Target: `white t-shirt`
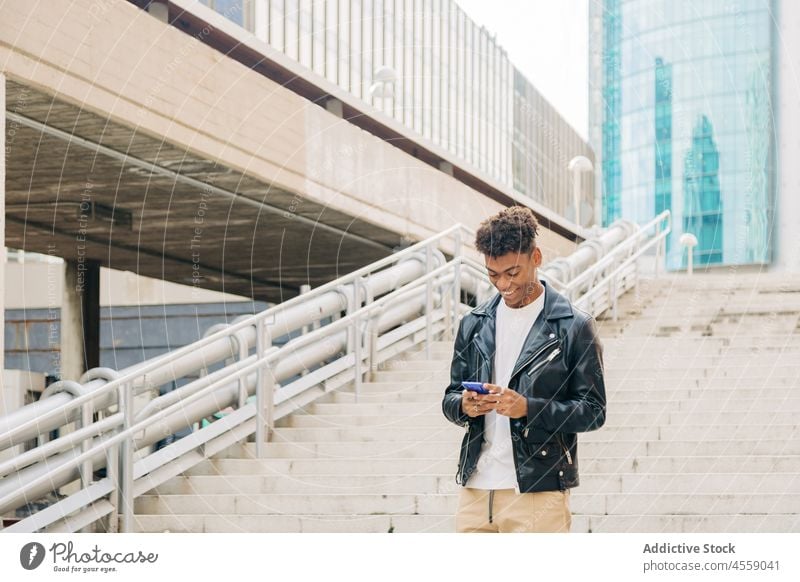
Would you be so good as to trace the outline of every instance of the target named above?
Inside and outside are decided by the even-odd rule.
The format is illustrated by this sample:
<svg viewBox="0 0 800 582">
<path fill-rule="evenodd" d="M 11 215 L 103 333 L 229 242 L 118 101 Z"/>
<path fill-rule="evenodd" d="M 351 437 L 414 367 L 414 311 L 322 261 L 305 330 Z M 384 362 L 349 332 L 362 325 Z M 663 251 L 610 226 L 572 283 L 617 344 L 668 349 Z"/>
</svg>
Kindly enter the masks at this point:
<svg viewBox="0 0 800 582">
<path fill-rule="evenodd" d="M 516 489 L 518 485 L 516 475 L 510 431 L 509 417 L 491 411 L 485 415 L 484 441 L 476 470 L 469 479 L 467 487 L 486 490 L 497 489 Z M 530 330 L 544 306 L 544 292 L 531 303 L 520 308 L 509 308 L 501 297 L 496 316 L 494 366 L 492 384 L 507 387 L 512 372 Z"/>
</svg>

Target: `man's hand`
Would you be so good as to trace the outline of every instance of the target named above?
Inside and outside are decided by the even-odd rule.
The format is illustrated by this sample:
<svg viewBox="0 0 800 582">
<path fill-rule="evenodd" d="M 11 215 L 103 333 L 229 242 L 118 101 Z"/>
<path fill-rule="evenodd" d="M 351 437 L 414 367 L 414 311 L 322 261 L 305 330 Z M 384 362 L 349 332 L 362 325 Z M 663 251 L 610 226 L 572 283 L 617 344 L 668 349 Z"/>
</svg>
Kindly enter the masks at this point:
<svg viewBox="0 0 800 582">
<path fill-rule="evenodd" d="M 497 413 L 512 418 L 519 418 L 527 415 L 527 399 L 511 389 L 484 382 L 483 387 L 489 390 L 490 394 L 483 395 L 469 390 L 464 390 L 462 397 L 462 412 L 473 418 L 483 415 L 495 409 Z"/>
<path fill-rule="evenodd" d="M 484 397 L 488 398 L 492 398 L 495 402 L 493 406 L 497 413 L 510 418 L 520 418 L 527 415 L 527 400 L 524 396 L 509 388 L 503 387 L 488 383 L 483 386 L 492 392 Z"/>
<path fill-rule="evenodd" d="M 497 401 L 497 394 L 480 394 L 471 390 L 463 389 L 461 407 L 463 412 L 472 418 L 484 415 L 494 409 Z M 483 387 L 488 389 L 491 384 L 484 384 Z"/>
</svg>

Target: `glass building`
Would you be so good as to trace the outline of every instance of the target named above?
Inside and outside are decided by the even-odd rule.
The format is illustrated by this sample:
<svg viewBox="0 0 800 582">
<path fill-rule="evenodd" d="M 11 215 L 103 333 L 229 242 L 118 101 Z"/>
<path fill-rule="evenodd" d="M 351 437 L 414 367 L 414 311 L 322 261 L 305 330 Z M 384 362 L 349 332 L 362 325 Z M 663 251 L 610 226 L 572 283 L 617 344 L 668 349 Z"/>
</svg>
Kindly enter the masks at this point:
<svg viewBox="0 0 800 582">
<path fill-rule="evenodd" d="M 594 161 L 593 150 L 513 66 L 502 48 L 484 27 L 476 25 L 453 0 L 199 0 L 284 54 L 384 113 L 488 176 L 565 216 L 572 201 L 572 180 L 567 168 L 570 158 L 581 154 Z M 594 180 L 584 177 L 581 185 L 585 203 L 594 205 Z"/>
<path fill-rule="evenodd" d="M 643 224 L 665 209 L 672 211 L 672 234 L 668 242 L 667 267 L 675 270 L 686 266 L 686 255 L 677 239 L 683 232 L 693 233 L 698 240 L 693 256 L 695 265 L 769 264 L 772 257 L 772 227 L 775 210 L 775 180 L 772 73 L 772 19 L 769 0 L 702 0 L 605 0 L 590 3 L 590 142 L 594 147 L 600 172 L 596 186 L 604 226 L 621 217 Z"/>
</svg>

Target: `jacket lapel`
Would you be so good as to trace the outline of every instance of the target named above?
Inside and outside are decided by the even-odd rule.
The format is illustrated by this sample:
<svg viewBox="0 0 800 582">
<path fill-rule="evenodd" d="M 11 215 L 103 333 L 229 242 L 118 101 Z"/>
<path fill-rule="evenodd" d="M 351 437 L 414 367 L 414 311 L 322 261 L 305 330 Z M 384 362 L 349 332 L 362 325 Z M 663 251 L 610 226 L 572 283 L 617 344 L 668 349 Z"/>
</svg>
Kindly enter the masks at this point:
<svg viewBox="0 0 800 582">
<path fill-rule="evenodd" d="M 537 318 L 527 336 L 520 354 L 515 364 L 511 378 L 518 372 L 520 367 L 532 356 L 558 337 L 549 321 L 573 316 L 572 308 L 568 300 L 549 286 L 545 281 L 541 281 L 545 291 L 544 305 L 542 311 Z M 484 317 L 483 325 L 478 326 L 478 330 L 472 339 L 476 347 L 488 363 L 490 378 L 494 362 L 495 346 L 496 315 L 497 307 L 502 298 L 497 292 L 492 298 L 482 305 L 474 309 L 472 313 Z"/>
<path fill-rule="evenodd" d="M 572 316 L 572 309 L 567 300 L 548 285 L 545 281 L 541 281 L 544 287 L 544 305 L 542 311 L 535 321 L 530 330 L 515 364 L 510 378 L 514 377 L 530 358 L 549 344 L 558 340 L 557 334 L 549 322 L 556 319 Z"/>
<path fill-rule="evenodd" d="M 499 292 L 487 302 L 473 311 L 475 314 L 484 316 L 483 324 L 479 326 L 478 332 L 473 339 L 478 350 L 487 361 L 491 369 L 493 362 L 495 350 L 496 308 L 501 298 Z"/>
</svg>

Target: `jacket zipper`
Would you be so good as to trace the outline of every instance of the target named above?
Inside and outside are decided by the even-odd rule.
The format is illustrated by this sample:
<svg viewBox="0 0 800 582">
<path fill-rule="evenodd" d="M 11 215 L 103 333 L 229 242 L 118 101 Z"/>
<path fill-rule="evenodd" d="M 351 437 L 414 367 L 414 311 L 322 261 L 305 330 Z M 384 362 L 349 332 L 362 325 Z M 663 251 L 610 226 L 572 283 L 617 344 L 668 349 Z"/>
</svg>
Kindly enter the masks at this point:
<svg viewBox="0 0 800 582">
<path fill-rule="evenodd" d="M 531 368 L 527 373 L 529 376 L 535 371 L 546 364 L 552 361 L 561 351 L 560 347 L 552 351 L 545 360 L 543 360 Z"/>
<path fill-rule="evenodd" d="M 460 463 L 460 470 L 456 480 L 457 483 L 461 485 L 465 485 L 464 479 L 463 479 L 466 468 L 466 462 L 468 454 L 469 444 L 469 436 L 471 429 L 471 424 L 467 423 L 467 430 L 466 445 L 462 454 L 462 459 Z"/>
<path fill-rule="evenodd" d="M 535 353 L 531 356 L 518 367 L 512 374 L 510 378 L 509 383 L 519 371 L 521 371 L 524 367 L 528 365 L 550 347 L 559 343 L 559 339 L 554 339 L 553 341 L 549 342 L 543 346 Z"/>
<path fill-rule="evenodd" d="M 571 465 L 573 464 L 572 458 L 568 448 L 566 447 L 560 434 L 556 432 L 556 436 L 565 454 L 568 464 Z"/>
<path fill-rule="evenodd" d="M 558 347 L 550 353 L 547 358 L 536 364 L 532 369 L 526 373 L 530 376 L 535 371 L 544 365 L 550 362 L 561 352 L 561 348 Z M 526 361 L 519 369 L 522 369 L 547 349 L 553 345 L 557 344 L 560 340 L 554 340 L 544 346 Z M 525 428 L 523 432 L 523 437 L 527 439 L 529 428 Z"/>
</svg>

